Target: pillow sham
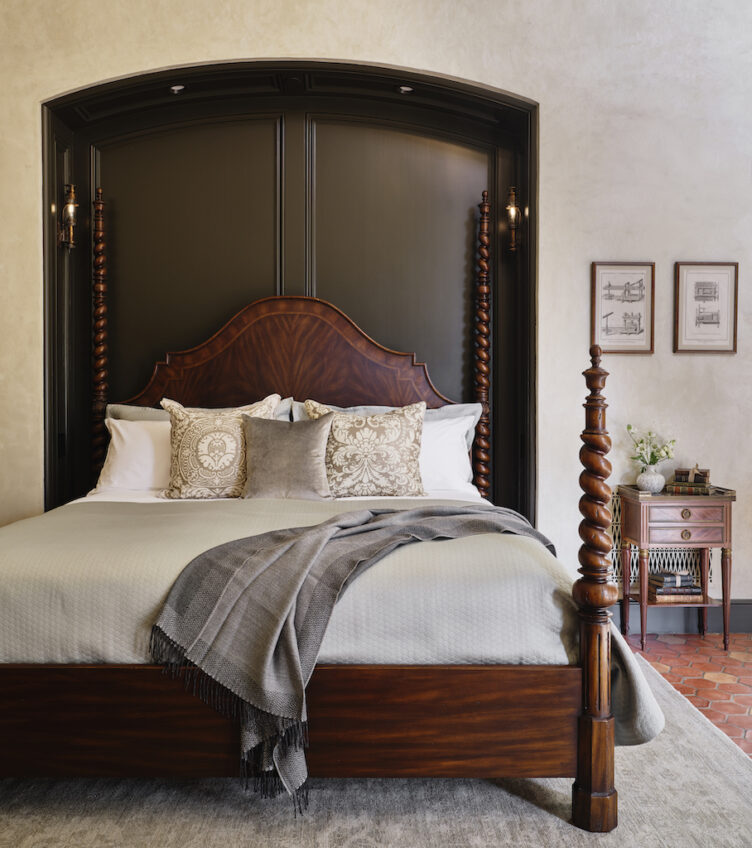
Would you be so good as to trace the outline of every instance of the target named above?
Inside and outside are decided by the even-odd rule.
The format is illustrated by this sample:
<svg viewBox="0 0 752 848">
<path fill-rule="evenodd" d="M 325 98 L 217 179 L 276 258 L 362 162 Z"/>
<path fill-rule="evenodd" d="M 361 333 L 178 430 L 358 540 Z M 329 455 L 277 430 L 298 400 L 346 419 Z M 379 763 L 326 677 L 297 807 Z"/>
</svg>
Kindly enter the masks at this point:
<svg viewBox="0 0 752 848">
<path fill-rule="evenodd" d="M 425 403 L 421 402 L 382 414 L 363 416 L 334 411 L 326 448 L 326 472 L 332 496 L 336 498 L 362 496 L 423 496 L 424 491 L 420 473 L 419 460 Z M 332 412 L 328 407 L 311 400 L 306 400 L 305 409 L 308 418 L 317 419 Z"/>
<path fill-rule="evenodd" d="M 245 443 L 242 426 L 242 415 L 271 419 L 280 400 L 280 395 L 273 394 L 256 403 L 228 410 L 187 408 L 173 400 L 163 399 L 160 405 L 169 412 L 171 421 L 171 455 L 169 485 L 163 494 L 170 499 L 240 497 L 246 482 L 247 466 Z"/>
<path fill-rule="evenodd" d="M 289 498 L 318 499 L 331 498 L 325 463 L 327 442 L 333 418 L 331 413 L 320 418 L 297 422 L 289 422 L 256 418 L 244 414 L 242 418 L 247 458 L 247 479 L 243 492 L 243 498 Z"/>
<path fill-rule="evenodd" d="M 473 415 L 424 421 L 422 440 L 419 462 L 424 489 L 428 492 L 449 491 L 477 496 L 477 489 L 472 485 L 473 473 L 466 438 L 468 432 L 474 432 L 475 420 Z"/>
<path fill-rule="evenodd" d="M 278 404 L 274 411 L 273 419 L 276 420 L 288 422 L 292 420 L 292 409 L 293 399 L 291 396 L 281 400 Z"/>
<path fill-rule="evenodd" d="M 119 420 L 151 420 L 170 421 L 169 412 L 163 409 L 130 404 L 108 404 L 106 408 L 106 417 Z M 292 413 L 293 397 L 288 397 L 281 400 L 274 411 L 274 418 L 278 420 L 289 421 Z M 230 411 L 230 407 L 221 411 Z"/>
<path fill-rule="evenodd" d="M 170 418 L 169 414 L 166 410 L 136 405 L 126 404 L 108 404 L 106 407 L 106 419 L 133 421 L 144 421 L 148 420 L 169 422 Z"/>
<path fill-rule="evenodd" d="M 465 434 L 466 443 L 468 452 L 472 447 L 475 434 L 475 428 L 482 412 L 482 405 L 478 403 L 470 403 L 466 404 L 447 404 L 441 407 L 425 409 L 424 425 L 430 422 L 460 418 L 470 418 Z M 323 404 L 333 411 L 367 416 L 375 414 L 381 414 L 399 409 L 401 407 L 381 406 L 357 406 L 344 408 L 329 404 Z M 304 402 L 292 400 L 292 421 L 306 420 L 307 415 Z"/>
<path fill-rule="evenodd" d="M 135 490 L 162 490 L 170 484 L 170 420 L 122 420 L 106 418 L 104 423 L 110 434 L 110 440 L 105 460 L 94 491 L 118 489 Z"/>
</svg>

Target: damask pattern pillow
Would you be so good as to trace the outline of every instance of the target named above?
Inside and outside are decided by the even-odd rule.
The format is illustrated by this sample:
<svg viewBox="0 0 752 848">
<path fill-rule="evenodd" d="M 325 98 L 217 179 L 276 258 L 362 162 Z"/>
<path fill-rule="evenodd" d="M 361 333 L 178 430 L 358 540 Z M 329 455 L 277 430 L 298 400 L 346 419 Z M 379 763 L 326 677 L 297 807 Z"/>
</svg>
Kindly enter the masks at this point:
<svg viewBox="0 0 752 848">
<path fill-rule="evenodd" d="M 241 415 L 272 419 L 281 395 L 273 394 L 254 404 L 233 409 L 205 409 L 187 408 L 173 400 L 163 399 L 160 405 L 170 413 L 171 431 L 170 485 L 164 492 L 165 497 L 173 499 L 240 497 L 246 482 L 246 451 Z"/>
<path fill-rule="evenodd" d="M 363 416 L 334 412 L 326 450 L 326 474 L 334 498 L 361 496 L 424 496 L 419 464 L 423 421 L 426 405 L 423 401 L 388 413 Z M 329 408 L 312 400 L 305 400 L 305 409 L 309 418 L 316 419 L 331 412 Z"/>
</svg>

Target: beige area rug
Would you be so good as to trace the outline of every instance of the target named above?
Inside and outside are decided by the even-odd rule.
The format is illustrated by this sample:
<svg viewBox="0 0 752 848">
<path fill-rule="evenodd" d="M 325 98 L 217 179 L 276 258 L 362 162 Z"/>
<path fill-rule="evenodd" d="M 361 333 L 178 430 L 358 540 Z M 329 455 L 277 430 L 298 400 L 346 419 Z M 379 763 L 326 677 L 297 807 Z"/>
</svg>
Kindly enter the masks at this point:
<svg viewBox="0 0 752 848">
<path fill-rule="evenodd" d="M 0 780 L 0 846 L 16 848 L 131 848 L 232 848 L 236 846 L 310 848 L 464 848 L 468 846 L 545 846 L 629 846 L 633 848 L 752 848 L 752 761 L 643 661 L 644 670 L 667 718 L 666 730 L 646 746 L 616 749 L 616 783 L 619 794 L 619 828 L 610 834 L 587 834 L 569 825 L 571 780 L 313 780 L 309 813 L 296 819 L 286 797 L 264 802 L 244 792 L 235 780 L 172 781 L 164 780 Z"/>
</svg>

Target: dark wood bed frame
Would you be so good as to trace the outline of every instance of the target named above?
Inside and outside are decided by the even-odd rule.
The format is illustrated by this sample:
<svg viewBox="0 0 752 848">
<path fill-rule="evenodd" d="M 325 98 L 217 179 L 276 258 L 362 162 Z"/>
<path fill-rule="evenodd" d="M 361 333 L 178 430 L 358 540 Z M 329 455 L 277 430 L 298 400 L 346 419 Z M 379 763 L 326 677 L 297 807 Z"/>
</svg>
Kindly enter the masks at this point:
<svg viewBox="0 0 752 848">
<path fill-rule="evenodd" d="M 310 740 L 308 759 L 311 776 L 574 777 L 572 819 L 575 825 L 591 831 L 609 831 L 617 825 L 617 795 L 613 785 L 614 735 L 610 704 L 610 607 L 616 600 L 616 587 L 610 580 L 609 462 L 603 390 L 607 373 L 600 366 L 600 349 L 593 346 L 587 371 L 586 427 L 583 432 L 580 575 L 572 590 L 580 615 L 581 659 L 579 666 L 442 665 L 436 666 L 318 665 L 307 690 Z M 231 776 L 239 773 L 238 730 L 155 665 L 0 665 L 0 776 Z M 300 398 L 313 397 L 344 406 L 372 403 L 402 405 L 424 399 L 430 408 L 450 402 L 433 387 L 426 369 L 413 355 L 391 351 L 373 341 L 333 305 L 309 297 L 270 297 L 248 305 L 205 343 L 159 362 L 147 387 L 128 402 L 152 406 L 164 395 L 193 406 L 236 406 L 275 392 Z M 473 453 L 475 484 L 487 496 L 490 481 L 489 398 L 490 375 L 489 202 L 485 191 L 480 208 L 479 255 L 474 332 L 475 395 L 483 406 Z M 98 189 L 94 213 L 94 465 L 98 469 L 107 447 L 103 423 L 107 394 L 106 258 L 102 194 Z"/>
</svg>

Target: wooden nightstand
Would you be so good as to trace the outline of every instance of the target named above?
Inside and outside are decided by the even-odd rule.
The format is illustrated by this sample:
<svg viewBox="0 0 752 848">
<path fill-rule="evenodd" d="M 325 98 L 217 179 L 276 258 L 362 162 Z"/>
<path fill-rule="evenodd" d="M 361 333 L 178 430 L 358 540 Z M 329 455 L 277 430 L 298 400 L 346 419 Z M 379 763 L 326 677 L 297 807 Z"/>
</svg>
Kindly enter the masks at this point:
<svg viewBox="0 0 752 848">
<path fill-rule="evenodd" d="M 693 496 L 664 494 L 653 495 L 639 491 L 634 485 L 620 485 L 617 490 L 621 500 L 622 521 L 621 538 L 621 560 L 623 580 L 623 592 L 621 604 L 622 633 L 627 634 L 629 623 L 629 599 L 638 601 L 640 609 L 641 643 L 644 650 L 648 606 L 670 606 L 648 602 L 648 567 L 649 549 L 659 547 L 683 547 L 700 549 L 702 599 L 669 605 L 672 607 L 698 607 L 698 629 L 703 636 L 707 628 L 707 607 L 723 605 L 723 621 L 724 649 L 728 650 L 730 599 L 732 519 L 732 504 L 736 498 L 735 491 L 716 487 L 714 494 Z M 712 547 L 722 547 L 722 603 L 711 599 L 708 594 L 709 553 Z M 639 548 L 639 593 L 632 593 L 630 583 L 630 543 Z"/>
</svg>

